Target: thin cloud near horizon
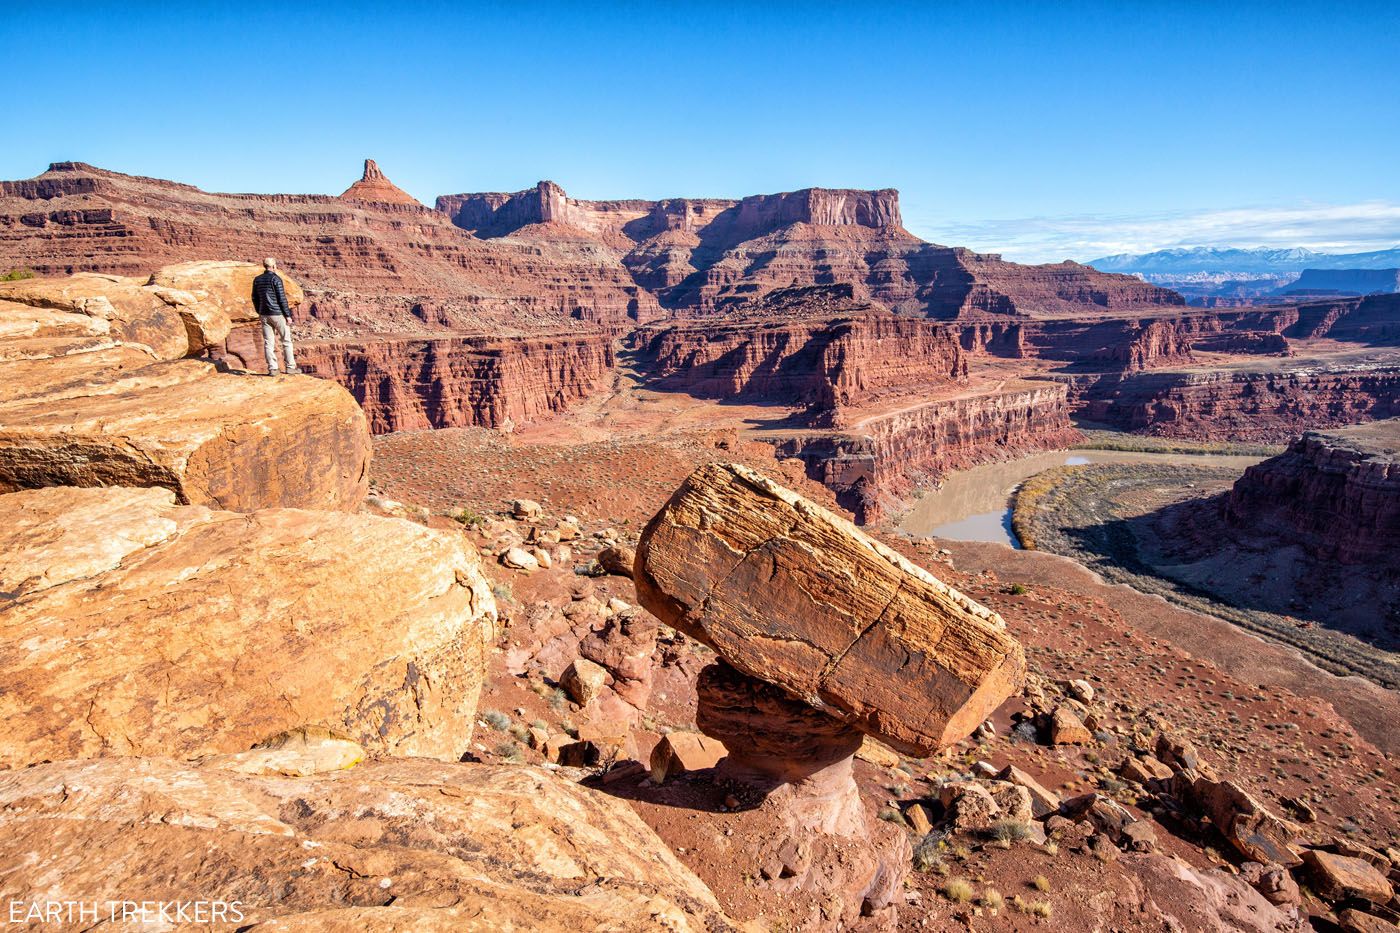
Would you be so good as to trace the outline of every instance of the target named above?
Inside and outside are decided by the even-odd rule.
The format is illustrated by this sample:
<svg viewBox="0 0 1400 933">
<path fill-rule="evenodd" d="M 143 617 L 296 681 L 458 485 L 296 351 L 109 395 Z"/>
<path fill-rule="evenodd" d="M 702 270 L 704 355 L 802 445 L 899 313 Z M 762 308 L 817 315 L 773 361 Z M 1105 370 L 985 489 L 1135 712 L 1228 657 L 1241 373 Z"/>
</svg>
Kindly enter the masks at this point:
<svg viewBox="0 0 1400 933">
<path fill-rule="evenodd" d="M 1325 253 L 1365 252 L 1400 247 L 1400 204 L 1381 199 L 1346 205 L 1322 205 L 1314 204 L 1141 214 L 1091 214 L 959 222 L 946 222 L 924 217 L 906 221 L 912 232 L 932 242 L 1001 254 L 1008 260 L 1041 263 L 1072 259 L 1082 262 L 1120 253 L 1145 253 L 1163 249 L 1196 247 L 1279 248 L 1303 247 Z"/>
</svg>

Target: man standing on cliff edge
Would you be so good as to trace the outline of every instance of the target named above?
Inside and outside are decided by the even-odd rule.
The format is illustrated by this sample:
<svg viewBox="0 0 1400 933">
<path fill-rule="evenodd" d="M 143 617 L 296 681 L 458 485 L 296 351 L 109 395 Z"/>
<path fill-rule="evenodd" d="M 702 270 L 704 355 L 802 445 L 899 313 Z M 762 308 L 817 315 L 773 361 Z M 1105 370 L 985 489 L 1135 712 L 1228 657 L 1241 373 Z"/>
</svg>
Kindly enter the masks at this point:
<svg viewBox="0 0 1400 933">
<path fill-rule="evenodd" d="M 291 311 L 282 279 L 276 272 L 277 261 L 270 257 L 264 260 L 265 271 L 254 279 L 252 289 L 252 302 L 261 320 L 264 350 L 269 376 L 277 376 L 279 369 L 275 343 L 280 338 L 287 374 L 301 373 L 296 364 L 289 321 Z"/>
</svg>

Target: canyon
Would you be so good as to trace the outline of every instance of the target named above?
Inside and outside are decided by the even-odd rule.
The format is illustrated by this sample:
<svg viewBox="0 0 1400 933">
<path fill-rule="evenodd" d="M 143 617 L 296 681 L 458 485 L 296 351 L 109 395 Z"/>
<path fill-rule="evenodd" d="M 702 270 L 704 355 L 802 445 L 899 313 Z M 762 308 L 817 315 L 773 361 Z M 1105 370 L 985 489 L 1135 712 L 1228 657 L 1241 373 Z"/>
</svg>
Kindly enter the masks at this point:
<svg viewBox="0 0 1400 933">
<path fill-rule="evenodd" d="M 1391 416 L 1396 410 L 1396 295 L 1381 295 L 1217 309 L 1189 308 L 1175 291 L 1072 263 L 1032 266 L 922 241 L 904 229 L 897 190 L 812 189 L 737 199 L 581 200 L 548 180 L 519 192 L 444 195 L 425 208 L 368 159 L 362 176 L 340 196 L 212 194 L 184 185 L 63 161 L 31 180 L 0 183 L 0 264 L 46 276 L 83 272 L 129 276 L 196 256 L 277 257 L 305 296 L 294 315 L 302 366 L 345 386 L 363 409 L 373 432 L 471 427 L 517 430 L 609 404 L 619 380 L 711 404 L 707 418 L 765 440 L 834 488 L 864 523 L 899 510 L 907 494 L 954 469 L 1062 444 L 1074 436 L 1073 417 L 1125 430 L 1177 437 L 1241 436 L 1277 442 L 1302 429 Z M 205 354 L 246 372 L 260 367 L 259 337 L 245 308 Z M 767 418 L 739 410 L 771 407 Z"/>
<path fill-rule="evenodd" d="M 0 510 L 7 518 L 0 569 L 0 648 L 13 672 L 0 767 L 10 898 L 38 898 L 55 880 L 96 897 L 179 898 L 178 882 L 247 907 L 237 926 L 315 929 L 950 929 L 968 926 L 1088 928 L 1301 931 L 1310 920 L 1355 930 L 1396 916 L 1395 694 L 1361 678 L 1332 678 L 1275 644 L 1107 582 L 1055 555 L 898 536 L 883 523 L 913 491 L 965 466 L 1076 443 L 1085 413 L 1196 437 L 1256 425 L 1272 439 L 1323 422 L 1380 418 L 1393 391 L 1390 306 L 1370 298 L 1221 310 L 1189 308 L 1171 293 L 1069 264 L 1031 268 L 919 241 L 904 231 L 894 191 L 805 191 L 731 201 L 575 202 L 556 186 L 415 204 L 371 163 L 344 197 L 222 195 L 62 162 L 39 178 L 0 188 L 0 263 L 39 274 L 0 285 Z M 1181 518 L 1179 540 L 1254 521 L 1325 562 L 1363 568 L 1394 548 L 1393 421 L 1304 437 L 1238 481 L 1238 507 L 1216 500 L 1215 526 Z M 243 290 L 268 252 L 285 266 L 306 375 L 265 378 Z M 1246 389 L 1186 392 L 1183 373 L 1236 372 Z"/>
</svg>

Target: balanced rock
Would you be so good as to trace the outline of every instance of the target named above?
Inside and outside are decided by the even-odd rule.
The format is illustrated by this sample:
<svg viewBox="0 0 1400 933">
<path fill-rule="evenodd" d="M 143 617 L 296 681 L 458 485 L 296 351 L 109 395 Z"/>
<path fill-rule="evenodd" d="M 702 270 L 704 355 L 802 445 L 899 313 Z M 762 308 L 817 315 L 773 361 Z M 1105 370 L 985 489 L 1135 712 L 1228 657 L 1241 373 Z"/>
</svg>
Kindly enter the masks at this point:
<svg viewBox="0 0 1400 933">
<path fill-rule="evenodd" d="M 188 901 L 193 890 L 202 899 L 239 903 L 240 918 L 215 928 L 273 930 L 468 930 L 525 930 L 559 933 L 604 930 L 724 933 L 735 929 L 710 891 L 624 802 L 537 769 L 437 762 L 420 759 L 368 762 L 349 770 L 299 777 L 256 776 L 157 758 L 59 762 L 0 774 L 0 859 L 7 867 L 6 888 L 26 892 L 77 892 L 98 903 L 114 900 Z"/>
<path fill-rule="evenodd" d="M 466 539 L 397 519 L 284 509 L 239 514 L 176 504 L 174 493 L 161 489 L 83 489 L 60 487 L 0 495 L 0 661 L 7 675 L 0 701 L 0 767 L 22 767 L 39 761 L 111 755 L 201 756 L 241 752 L 279 732 L 307 725 L 326 727 L 376 753 L 458 758 L 467 747 L 488 655 L 496 638 L 496 604 Z"/>
<path fill-rule="evenodd" d="M 742 465 L 715 463 L 696 469 L 647 527 L 639 544 L 634 576 L 641 604 L 664 622 L 711 646 L 728 664 L 878 738 L 905 754 L 926 755 L 967 735 L 1022 684 L 1026 667 L 1022 650 L 997 616 L 826 510 Z"/>
</svg>

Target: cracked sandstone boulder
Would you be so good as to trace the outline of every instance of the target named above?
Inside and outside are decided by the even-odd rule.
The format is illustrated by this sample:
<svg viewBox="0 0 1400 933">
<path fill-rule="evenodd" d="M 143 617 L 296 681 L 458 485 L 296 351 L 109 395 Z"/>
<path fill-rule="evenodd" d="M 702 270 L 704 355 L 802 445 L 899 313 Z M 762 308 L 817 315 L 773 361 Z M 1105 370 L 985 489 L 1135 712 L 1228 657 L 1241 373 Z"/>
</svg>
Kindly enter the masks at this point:
<svg viewBox="0 0 1400 933">
<path fill-rule="evenodd" d="M 0 862 L 8 866 L 0 892 L 23 901 L 236 901 L 241 918 L 213 928 L 269 930 L 424 931 L 655 931 L 721 933 L 735 929 L 710 891 L 624 802 L 538 770 L 410 759 L 359 764 L 353 768 L 305 777 L 257 776 L 156 758 L 136 760 L 63 761 L 0 774 Z"/>
<path fill-rule="evenodd" d="M 9 322 L 12 336 L 0 338 L 0 491 L 48 486 L 163 486 L 176 492 L 182 502 L 242 511 L 274 506 L 355 509 L 367 492 L 370 439 L 364 414 L 343 387 L 307 376 L 277 380 L 221 373 L 208 363 L 195 360 L 155 362 L 141 348 L 114 344 L 82 316 L 8 305 L 0 308 L 0 325 Z"/>
<path fill-rule="evenodd" d="M 270 736 L 302 726 L 321 726 L 361 744 L 369 753 L 457 758 L 467 749 L 488 655 L 497 636 L 496 606 L 473 548 L 460 535 L 430 530 L 406 521 L 332 512 L 273 509 L 243 514 L 179 505 L 167 489 L 59 487 L 0 495 L 0 663 L 7 675 L 0 697 L 0 767 L 17 768 L 48 760 L 114 755 L 191 757 L 244 751 Z"/>
<path fill-rule="evenodd" d="M 695 470 L 646 528 L 637 549 L 635 580 L 641 603 L 664 622 L 707 644 L 735 669 L 774 686 L 908 754 L 926 755 L 967 735 L 1023 683 L 1024 653 L 1000 618 L 838 517 L 743 465 L 716 463 Z"/>
</svg>

